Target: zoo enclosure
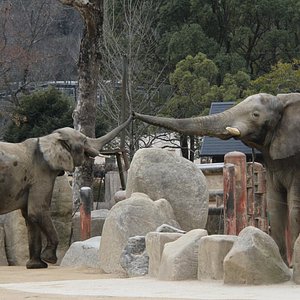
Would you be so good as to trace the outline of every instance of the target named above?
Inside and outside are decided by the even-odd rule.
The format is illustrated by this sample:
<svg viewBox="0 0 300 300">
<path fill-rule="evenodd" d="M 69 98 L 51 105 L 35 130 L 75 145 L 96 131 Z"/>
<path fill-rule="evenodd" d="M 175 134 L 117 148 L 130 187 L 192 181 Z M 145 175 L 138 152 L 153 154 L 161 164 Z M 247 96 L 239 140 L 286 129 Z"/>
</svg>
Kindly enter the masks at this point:
<svg viewBox="0 0 300 300">
<path fill-rule="evenodd" d="M 255 162 L 247 163 L 245 153 L 235 151 L 227 153 L 224 158 L 224 164 L 222 163 L 199 165 L 207 179 L 210 190 L 209 215 L 218 215 L 223 214 L 224 218 L 224 234 L 238 235 L 241 230 L 247 226 L 254 226 L 269 234 L 269 225 L 267 213 L 266 194 L 266 181 L 265 170 L 262 164 Z"/>
</svg>

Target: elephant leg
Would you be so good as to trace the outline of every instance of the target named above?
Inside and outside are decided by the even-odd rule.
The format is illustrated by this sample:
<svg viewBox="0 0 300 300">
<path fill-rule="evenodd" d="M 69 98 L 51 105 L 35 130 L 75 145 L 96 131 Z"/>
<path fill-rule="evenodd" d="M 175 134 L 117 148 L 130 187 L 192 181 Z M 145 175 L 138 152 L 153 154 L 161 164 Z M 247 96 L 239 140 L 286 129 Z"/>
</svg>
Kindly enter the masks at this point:
<svg viewBox="0 0 300 300">
<path fill-rule="evenodd" d="M 29 252 L 29 259 L 25 266 L 29 269 L 47 268 L 48 266 L 45 262 L 41 260 L 40 256 L 41 256 L 42 245 L 41 232 L 39 227 L 37 223 L 33 222 L 28 218 L 27 209 L 22 209 L 22 214 L 25 219 L 28 232 Z"/>
<path fill-rule="evenodd" d="M 45 235 L 47 240 L 47 244 L 45 248 L 41 254 L 41 258 L 45 261 L 49 263 L 55 264 L 57 261 L 56 251 L 58 244 L 58 236 L 55 228 L 51 219 L 50 206 L 52 195 L 52 189 L 47 193 L 45 200 L 41 199 L 41 195 L 45 194 L 45 185 L 43 191 L 39 190 L 39 186 L 36 190 L 34 189 L 31 190 L 31 201 L 28 201 L 28 215 L 29 219 L 37 223 L 41 232 Z M 41 202 L 32 201 L 37 199 Z M 37 193 L 39 197 L 35 197 L 36 193 Z"/>
<path fill-rule="evenodd" d="M 57 262 L 56 249 L 57 251 L 58 241 L 58 236 L 55 228 L 52 221 L 50 212 L 49 211 L 47 212 L 43 212 L 43 213 L 41 218 L 40 227 L 42 231 L 45 235 L 47 239 L 47 244 L 43 251 L 41 255 L 42 259 L 49 263 L 54 264 Z"/>
<path fill-rule="evenodd" d="M 274 240 L 278 246 L 281 255 L 284 261 L 288 263 L 287 255 L 286 240 L 285 238 L 287 226 L 288 212 L 287 206 L 286 195 L 284 192 L 279 192 L 279 191 L 268 188 L 267 193 L 268 205 L 268 209 L 270 220 L 270 225 L 271 235 Z"/>
</svg>

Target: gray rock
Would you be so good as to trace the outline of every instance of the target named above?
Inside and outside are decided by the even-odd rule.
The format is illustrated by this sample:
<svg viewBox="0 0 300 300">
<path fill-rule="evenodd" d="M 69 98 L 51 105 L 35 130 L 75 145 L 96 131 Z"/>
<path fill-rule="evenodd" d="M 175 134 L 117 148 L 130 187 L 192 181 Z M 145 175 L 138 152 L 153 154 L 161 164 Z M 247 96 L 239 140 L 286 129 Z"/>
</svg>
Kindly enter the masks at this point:
<svg viewBox="0 0 300 300">
<path fill-rule="evenodd" d="M 183 234 L 187 232 L 185 231 L 170 225 L 166 224 L 163 224 L 157 228 L 156 231 L 157 232 L 166 232 L 179 233 Z"/>
<path fill-rule="evenodd" d="M 284 282 L 290 280 L 291 276 L 291 273 L 289 269 L 283 261 L 280 255 L 278 247 L 272 238 L 261 230 L 251 226 L 250 226 L 243 229 L 240 233 L 232 248 L 226 256 L 224 260 L 224 283 L 229 284 L 253 284 L 257 285 L 264 284 L 272 284 Z"/>
<path fill-rule="evenodd" d="M 118 191 L 114 194 L 114 200 L 116 204 L 118 202 L 126 199 L 126 191 L 122 190 Z"/>
<path fill-rule="evenodd" d="M 168 200 L 173 208 L 176 218 L 182 229 L 188 231 L 197 228 L 204 228 L 206 224 L 208 213 L 208 197 L 209 197 L 206 180 L 201 170 L 188 160 L 174 155 L 167 150 L 150 148 L 152 149 L 141 149 L 137 151 L 133 158 L 128 174 L 126 192 L 127 198 L 134 192 L 141 192 L 147 194 L 151 199 L 155 200 L 163 198 Z"/>
<path fill-rule="evenodd" d="M 180 280 L 197 279 L 198 255 L 199 242 L 201 238 L 207 235 L 207 231 L 203 229 L 195 229 L 188 232 L 173 242 L 166 243 L 163 251 L 159 271 L 158 279 L 163 280 Z"/>
<path fill-rule="evenodd" d="M 25 265 L 29 257 L 28 242 L 27 230 L 24 218 L 23 218 L 20 210 L 17 210 L 6 214 L 6 216 L 4 225 L 5 237 L 6 252 L 8 264 L 12 266 L 21 265 Z"/>
<path fill-rule="evenodd" d="M 300 235 L 299 235 L 294 244 L 293 259 L 293 279 L 295 283 L 300 284 Z"/>
<path fill-rule="evenodd" d="M 148 271 L 149 257 L 146 251 L 145 240 L 145 236 L 136 236 L 129 238 L 127 244 L 121 254 L 120 260 L 120 264 L 126 272 L 129 277 L 135 277 L 147 275 Z"/>
<path fill-rule="evenodd" d="M 238 237 L 231 235 L 212 235 L 210 236 L 205 236 L 200 239 L 198 254 L 198 274 L 197 276 L 199 280 L 210 279 L 219 280 L 223 279 L 224 275 L 223 262 L 225 257 L 231 249 L 234 243 Z"/>
<path fill-rule="evenodd" d="M 148 275 L 152 277 L 157 277 L 159 273 L 159 271 L 161 260 L 162 255 L 165 244 L 171 242 L 175 241 L 183 235 L 183 233 L 167 232 L 150 232 L 145 236 L 146 242 L 146 250 L 148 254 L 149 258 L 149 260 Z"/>
<path fill-rule="evenodd" d="M 155 201 L 151 200 L 147 195 L 140 193 L 134 193 L 131 197 L 115 204 L 109 212 L 104 224 L 102 234 L 100 249 L 100 264 L 102 269 L 107 273 L 124 273 L 124 269 L 120 266 L 120 256 L 127 242 L 129 237 L 140 235 L 145 236 L 148 232 L 155 231 L 156 228 L 162 224 L 166 223 L 176 227 L 179 226 L 175 219 L 173 209 L 167 200 L 163 199 Z"/>
<path fill-rule="evenodd" d="M 79 267 L 96 268 L 100 268 L 99 255 L 99 251 L 101 236 L 96 236 L 98 237 L 93 237 L 84 241 L 73 242 L 63 258 L 60 265 L 64 267 Z"/>
<path fill-rule="evenodd" d="M 69 248 L 72 229 L 72 214 L 73 210 L 72 189 L 69 183 L 68 176 L 64 174 L 64 176 L 57 177 L 54 187 L 51 205 L 51 216 L 58 235 L 59 240 L 59 244 L 57 250 L 57 255 L 58 259 L 57 264 L 59 265 L 66 252 Z"/>
<path fill-rule="evenodd" d="M 0 224 L 0 266 L 6 266 L 8 265 L 7 256 L 6 258 L 5 243 L 5 230 L 4 232 L 3 224 Z"/>
</svg>

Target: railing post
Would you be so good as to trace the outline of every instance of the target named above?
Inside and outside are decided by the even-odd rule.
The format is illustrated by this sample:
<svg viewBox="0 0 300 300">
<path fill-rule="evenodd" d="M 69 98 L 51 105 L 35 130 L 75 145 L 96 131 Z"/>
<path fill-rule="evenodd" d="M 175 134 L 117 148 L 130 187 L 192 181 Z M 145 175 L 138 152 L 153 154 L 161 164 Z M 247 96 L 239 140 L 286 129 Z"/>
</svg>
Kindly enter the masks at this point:
<svg viewBox="0 0 300 300">
<path fill-rule="evenodd" d="M 267 233 L 269 232 L 267 215 L 266 194 L 266 185 L 265 170 L 262 164 L 254 162 L 255 163 L 249 163 L 247 167 L 248 179 L 247 189 L 248 199 L 248 214 L 251 215 L 251 221 L 249 225 L 252 225 L 262 230 Z"/>
<path fill-rule="evenodd" d="M 82 187 L 80 190 L 80 197 L 81 201 L 80 212 L 80 220 L 81 236 L 81 240 L 85 240 L 90 238 L 91 236 L 91 213 L 93 202 L 93 198 L 92 191 L 90 187 Z"/>
<path fill-rule="evenodd" d="M 236 217 L 236 234 L 238 235 L 241 230 L 247 226 L 247 192 L 246 188 L 247 184 L 246 165 L 246 155 L 241 152 L 233 151 L 235 152 L 230 152 L 225 155 L 224 160 L 225 164 L 229 163 L 235 165 L 235 196 L 236 200 L 235 201 L 236 205 L 235 209 Z"/>
<path fill-rule="evenodd" d="M 232 164 L 226 163 L 228 164 L 224 164 L 223 173 L 223 185 L 224 215 L 224 234 L 229 235 L 236 235 L 236 207 L 235 184 L 235 166 Z"/>
</svg>

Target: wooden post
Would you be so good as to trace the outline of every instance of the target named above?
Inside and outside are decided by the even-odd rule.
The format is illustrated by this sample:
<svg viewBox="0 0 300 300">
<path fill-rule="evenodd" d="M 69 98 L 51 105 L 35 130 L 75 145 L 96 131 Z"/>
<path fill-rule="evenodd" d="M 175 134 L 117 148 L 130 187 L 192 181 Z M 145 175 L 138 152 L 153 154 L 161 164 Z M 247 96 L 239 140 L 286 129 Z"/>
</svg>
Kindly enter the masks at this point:
<svg viewBox="0 0 300 300">
<path fill-rule="evenodd" d="M 85 240 L 90 238 L 91 236 L 91 213 L 93 201 L 92 191 L 90 187 L 82 187 L 80 190 L 80 197 L 81 201 L 80 212 L 80 220 L 81 236 L 81 240 Z"/>
<path fill-rule="evenodd" d="M 265 170 L 261 163 L 253 162 L 255 163 L 249 163 L 247 167 L 248 171 L 248 182 L 247 186 L 248 192 L 248 214 L 251 215 L 251 220 L 248 224 L 256 227 L 267 233 L 269 233 L 267 214 L 266 193 L 266 185 Z"/>
<path fill-rule="evenodd" d="M 236 200 L 235 201 L 236 205 L 235 209 L 236 213 L 236 234 L 238 235 L 241 230 L 247 226 L 247 192 L 246 188 L 247 184 L 246 167 L 246 155 L 240 152 L 234 151 L 235 152 L 230 152 L 225 155 L 224 160 L 225 164 L 228 163 L 234 164 L 235 168 L 235 196 Z"/>
<path fill-rule="evenodd" d="M 236 235 L 236 207 L 235 184 L 235 166 L 232 164 L 228 163 L 224 165 L 223 172 L 223 184 L 224 190 L 223 194 L 224 206 L 224 234 L 229 235 Z"/>
</svg>

